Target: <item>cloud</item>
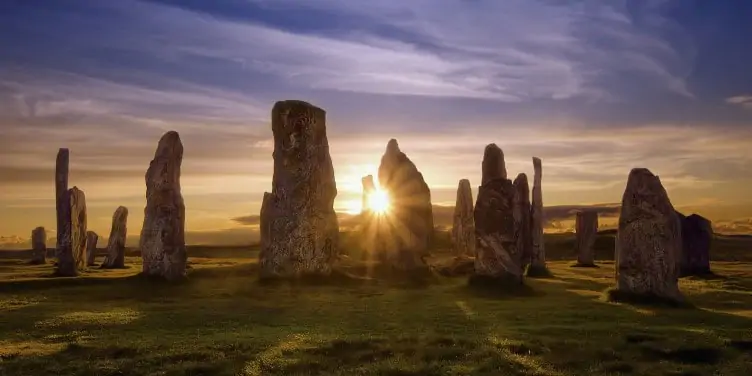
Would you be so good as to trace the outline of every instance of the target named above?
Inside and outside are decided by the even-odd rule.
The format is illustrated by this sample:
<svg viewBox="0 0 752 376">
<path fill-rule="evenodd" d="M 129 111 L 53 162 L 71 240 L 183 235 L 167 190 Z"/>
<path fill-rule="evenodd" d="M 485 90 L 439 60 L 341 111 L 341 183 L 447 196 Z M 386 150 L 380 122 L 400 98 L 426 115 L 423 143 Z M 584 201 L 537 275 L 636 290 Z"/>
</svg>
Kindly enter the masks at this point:
<svg viewBox="0 0 752 376">
<path fill-rule="evenodd" d="M 738 96 L 730 97 L 725 100 L 726 102 L 730 104 L 739 106 L 745 109 L 752 109 L 752 95 L 740 95 Z"/>
</svg>

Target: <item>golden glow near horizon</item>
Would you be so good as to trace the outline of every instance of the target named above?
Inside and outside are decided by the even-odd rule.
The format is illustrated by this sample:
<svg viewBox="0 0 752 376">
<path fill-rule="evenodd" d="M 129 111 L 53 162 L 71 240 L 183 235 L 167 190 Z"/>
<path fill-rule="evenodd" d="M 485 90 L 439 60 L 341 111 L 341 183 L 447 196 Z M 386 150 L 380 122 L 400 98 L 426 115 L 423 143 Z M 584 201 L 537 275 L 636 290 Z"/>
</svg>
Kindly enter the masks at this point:
<svg viewBox="0 0 752 376">
<path fill-rule="evenodd" d="M 388 213 L 390 207 L 389 196 L 387 192 L 377 188 L 375 191 L 370 194 L 367 200 L 368 209 L 372 212 L 378 215 L 382 215 Z"/>
</svg>

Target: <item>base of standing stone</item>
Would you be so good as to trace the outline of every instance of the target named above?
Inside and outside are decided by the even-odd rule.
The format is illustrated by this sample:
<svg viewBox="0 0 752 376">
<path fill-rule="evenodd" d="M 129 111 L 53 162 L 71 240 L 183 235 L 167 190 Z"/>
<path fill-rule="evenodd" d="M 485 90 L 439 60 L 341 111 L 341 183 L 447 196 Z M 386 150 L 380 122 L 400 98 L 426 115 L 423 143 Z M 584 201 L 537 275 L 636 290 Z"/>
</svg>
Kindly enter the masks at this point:
<svg viewBox="0 0 752 376">
<path fill-rule="evenodd" d="M 124 265 L 119 265 L 109 266 L 103 263 L 104 264 L 99 265 L 99 269 L 126 269 L 126 266 Z M 91 266 L 95 266 L 97 265 L 93 265 Z"/>
<path fill-rule="evenodd" d="M 684 268 L 686 269 L 681 270 L 679 277 L 691 277 L 689 276 L 698 277 L 713 277 L 717 275 L 708 268 L 700 268 L 688 269 Z"/>
<path fill-rule="evenodd" d="M 526 276 L 532 278 L 549 278 L 554 276 L 547 267 L 543 266 L 538 266 L 530 265 L 527 269 Z"/>
<path fill-rule="evenodd" d="M 27 263 L 30 265 L 42 265 L 46 264 L 46 261 L 44 260 L 31 260 Z"/>
<path fill-rule="evenodd" d="M 437 268 L 437 272 L 442 275 L 448 277 L 465 276 L 473 274 L 475 269 L 474 268 L 475 259 L 470 257 L 462 256 L 453 259 L 451 263 Z"/>
<path fill-rule="evenodd" d="M 570 265 L 570 267 L 579 268 L 597 268 L 601 267 L 593 263 L 579 263 L 580 262 Z"/>
<path fill-rule="evenodd" d="M 509 276 L 498 277 L 474 274 L 468 278 L 468 286 L 472 289 L 493 294 L 502 296 L 507 295 L 531 295 L 533 291 L 530 287 L 517 277 Z"/>
<path fill-rule="evenodd" d="M 683 297 L 671 298 L 663 296 L 659 296 L 652 294 L 640 294 L 619 290 L 615 288 L 610 288 L 604 292 L 606 301 L 617 303 L 622 303 L 635 305 L 658 306 L 681 308 L 691 308 L 694 306 Z"/>
</svg>

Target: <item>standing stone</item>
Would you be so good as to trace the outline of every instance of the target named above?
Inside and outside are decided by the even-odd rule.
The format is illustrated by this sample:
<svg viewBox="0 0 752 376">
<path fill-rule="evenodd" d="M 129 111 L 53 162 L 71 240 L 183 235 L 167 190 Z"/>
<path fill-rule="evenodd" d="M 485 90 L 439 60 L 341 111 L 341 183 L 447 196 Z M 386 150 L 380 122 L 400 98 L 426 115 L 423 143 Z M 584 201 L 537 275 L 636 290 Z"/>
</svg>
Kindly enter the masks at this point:
<svg viewBox="0 0 752 376">
<path fill-rule="evenodd" d="M 456 256 L 461 257 L 475 257 L 475 248 L 476 244 L 475 233 L 475 226 L 473 208 L 473 201 L 470 183 L 468 179 L 461 179 L 458 184 L 451 236 Z"/>
<path fill-rule="evenodd" d="M 543 225 L 544 221 L 543 214 L 542 189 L 542 165 L 541 158 L 533 157 L 534 175 L 534 181 L 532 193 L 531 214 L 531 231 L 532 245 L 530 259 L 530 265 L 527 271 L 527 276 L 536 276 L 551 275 L 546 265 L 545 249 L 543 233 Z"/>
<path fill-rule="evenodd" d="M 432 241 L 434 228 L 430 190 L 423 177 L 413 162 L 400 150 L 397 140 L 391 139 L 388 143 L 380 164 L 378 172 L 378 178 L 382 189 L 389 193 L 390 199 L 390 212 L 387 219 L 380 222 L 379 231 L 379 240 L 385 248 L 388 265 L 397 270 L 406 271 L 416 269 L 427 269 L 426 265 L 422 258 Z"/>
<path fill-rule="evenodd" d="M 144 210 L 144 220 L 140 236 L 139 246 L 143 260 L 143 273 L 148 276 L 159 277 L 169 280 L 176 280 L 185 276 L 187 259 L 184 235 L 185 219 L 185 208 L 180 185 L 181 166 L 183 154 L 183 147 L 178 132 L 170 131 L 163 135 L 159 142 L 153 159 L 145 175 L 146 189 L 146 206 Z"/>
<path fill-rule="evenodd" d="M 116 209 L 113 215 L 110 234 L 108 240 L 106 257 L 102 263 L 101 268 L 113 269 L 114 268 L 124 268 L 125 246 L 127 231 L 128 208 L 121 206 Z"/>
<path fill-rule="evenodd" d="M 61 148 L 57 154 L 55 178 L 57 231 L 56 248 L 55 254 L 57 261 L 55 275 L 60 276 L 75 276 L 78 274 L 76 265 L 71 246 L 71 206 L 70 193 L 68 189 L 69 159 L 69 150 L 66 148 Z"/>
<path fill-rule="evenodd" d="M 594 245 L 598 229 L 598 213 L 593 210 L 583 210 L 576 213 L 575 225 L 576 237 L 576 245 L 578 258 L 576 266 L 583 267 L 595 267 L 594 260 Z"/>
<path fill-rule="evenodd" d="M 69 192 L 71 211 L 71 249 L 73 256 L 76 269 L 81 270 L 86 267 L 87 257 L 87 212 L 85 196 L 83 191 L 74 186 Z"/>
<path fill-rule="evenodd" d="M 361 231 L 360 235 L 362 252 L 361 256 L 365 260 L 376 258 L 383 258 L 383 250 L 378 247 L 378 227 L 379 219 L 372 211 L 369 206 L 370 197 L 376 190 L 372 175 L 367 175 L 361 179 L 363 192 L 362 195 L 362 204 L 360 216 Z"/>
<path fill-rule="evenodd" d="M 481 185 L 495 179 L 507 179 L 507 174 L 503 152 L 494 142 L 485 147 L 482 165 L 482 178 Z"/>
<path fill-rule="evenodd" d="M 500 283 L 514 285 L 523 283 L 522 256 L 517 247 L 517 239 L 515 230 L 514 204 L 516 192 L 514 185 L 506 176 L 502 151 L 494 144 L 490 144 L 485 148 L 483 164 L 483 183 L 479 188 L 474 213 L 476 232 L 476 248 L 475 273 L 470 282 L 489 280 Z"/>
<path fill-rule="evenodd" d="M 87 247 L 86 254 L 87 252 L 87 266 L 95 266 L 95 261 L 97 248 L 98 236 L 95 232 L 91 231 L 87 231 L 86 235 L 87 239 L 86 241 Z"/>
<path fill-rule="evenodd" d="M 711 273 L 710 266 L 710 259 L 709 255 L 713 234 L 712 223 L 708 219 L 696 214 L 685 216 L 677 212 L 677 215 L 681 221 L 682 247 L 682 253 L 679 264 L 680 272 L 680 276 L 703 275 Z"/>
<path fill-rule="evenodd" d="M 38 265 L 46 263 L 46 254 L 47 250 L 46 243 L 46 232 L 44 227 L 38 227 L 33 230 L 31 234 L 32 254 L 31 264 Z"/>
<path fill-rule="evenodd" d="M 681 254 L 681 239 L 679 219 L 659 178 L 644 168 L 635 168 L 630 172 L 622 202 L 617 238 L 616 269 L 616 289 L 610 292 L 611 300 L 626 300 L 657 299 L 673 303 L 681 303 L 684 299 L 678 288 L 678 259 Z"/>
<path fill-rule="evenodd" d="M 513 182 L 515 193 L 513 203 L 513 213 L 515 228 L 516 247 L 521 256 L 521 265 L 524 271 L 525 266 L 530 263 L 532 248 L 531 213 L 531 206 L 528 180 L 526 174 L 520 172 Z"/>
<path fill-rule="evenodd" d="M 272 192 L 265 195 L 261 211 L 262 245 L 259 261 L 261 278 L 288 277 L 298 277 L 312 274 L 329 275 L 337 255 L 339 228 L 333 205 L 337 192 L 333 166 L 330 155 L 326 131 L 326 111 L 303 101 L 289 100 L 276 102 L 271 112 L 274 141 L 274 173 L 272 183 Z"/>
<path fill-rule="evenodd" d="M 363 192 L 362 193 L 362 202 L 361 213 L 366 213 L 370 212 L 369 201 L 370 197 L 376 190 L 374 182 L 372 175 L 368 175 L 361 178 Z"/>
</svg>

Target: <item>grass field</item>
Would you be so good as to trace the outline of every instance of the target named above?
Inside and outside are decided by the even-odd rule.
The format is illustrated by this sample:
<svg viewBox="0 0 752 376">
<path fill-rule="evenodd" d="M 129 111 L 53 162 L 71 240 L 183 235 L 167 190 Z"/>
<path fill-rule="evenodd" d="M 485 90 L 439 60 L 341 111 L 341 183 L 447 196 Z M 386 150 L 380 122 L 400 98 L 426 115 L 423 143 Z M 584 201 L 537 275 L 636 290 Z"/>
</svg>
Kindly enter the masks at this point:
<svg viewBox="0 0 752 376">
<path fill-rule="evenodd" d="M 344 285 L 259 285 L 256 280 L 256 249 L 196 247 L 191 250 L 189 280 L 173 285 L 141 279 L 139 257 L 127 257 L 128 269 L 102 271 L 94 269 L 75 279 L 49 279 L 53 265 L 30 266 L 14 252 L 0 256 L 0 375 L 427 375 L 752 375 L 752 264 L 745 262 L 752 252 L 750 239 L 727 239 L 716 243 L 713 255 L 741 261 L 714 261 L 712 267 L 719 276 L 711 279 L 683 278 L 680 286 L 696 308 L 676 309 L 633 306 L 603 302 L 601 293 L 613 283 L 613 262 L 602 261 L 599 268 L 570 268 L 571 260 L 550 262 L 554 279 L 529 279 L 530 292 L 519 295 L 483 294 L 466 288 L 466 278 L 438 278 L 429 286 L 417 287 L 380 280 Z M 548 239 L 551 259 L 566 258 L 571 240 L 564 235 Z M 450 255 L 436 250 L 430 260 L 438 262 Z M 604 235 L 601 248 L 610 244 Z"/>
</svg>

